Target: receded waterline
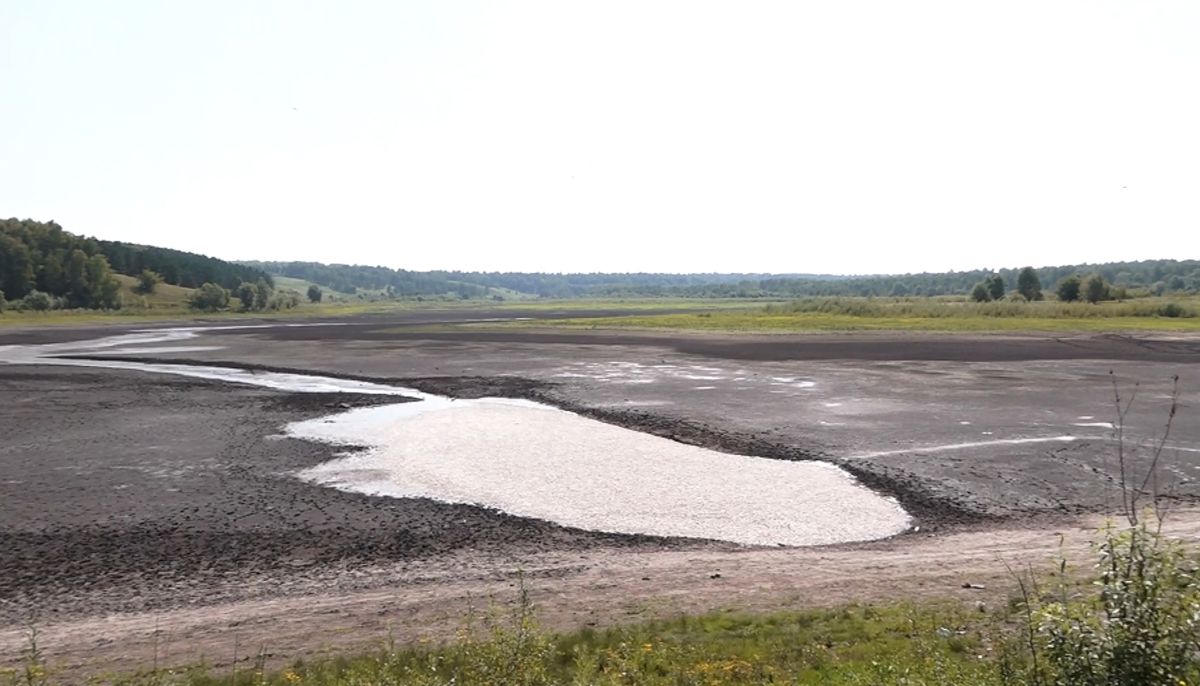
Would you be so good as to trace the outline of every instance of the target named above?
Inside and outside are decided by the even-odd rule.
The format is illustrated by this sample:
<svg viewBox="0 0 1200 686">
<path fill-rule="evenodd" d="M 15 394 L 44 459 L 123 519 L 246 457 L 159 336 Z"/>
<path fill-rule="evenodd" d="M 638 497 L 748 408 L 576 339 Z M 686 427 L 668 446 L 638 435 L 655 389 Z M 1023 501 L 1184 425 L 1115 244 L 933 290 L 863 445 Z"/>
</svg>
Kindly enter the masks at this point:
<svg viewBox="0 0 1200 686">
<path fill-rule="evenodd" d="M 910 448 L 868 452 L 856 454 L 851 457 L 859 459 L 936 452 L 954 451 L 967 449 L 1005 445 L 1017 445 L 1056 442 L 1070 443 L 1080 440 L 1078 436 L 1068 435 L 1058 436 L 1006 439 L 966 442 L 932 446 L 914 446 Z"/>
</svg>

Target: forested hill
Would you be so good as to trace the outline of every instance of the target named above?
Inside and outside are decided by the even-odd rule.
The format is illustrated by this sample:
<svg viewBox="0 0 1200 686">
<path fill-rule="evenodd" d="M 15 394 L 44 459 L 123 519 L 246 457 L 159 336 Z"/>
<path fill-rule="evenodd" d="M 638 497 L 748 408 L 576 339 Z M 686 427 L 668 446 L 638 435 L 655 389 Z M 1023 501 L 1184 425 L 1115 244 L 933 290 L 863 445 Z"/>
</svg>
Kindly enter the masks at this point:
<svg viewBox="0 0 1200 686">
<path fill-rule="evenodd" d="M 243 281 L 256 282 L 260 277 L 271 283 L 270 276 L 257 269 L 197 254 L 162 248 L 99 240 L 70 233 L 54 222 L 42 222 L 12 218 L 0 220 L 0 289 L 9 300 L 16 300 L 36 290 L 65 300 L 69 307 L 119 307 L 111 280 L 111 272 L 135 276 L 145 269 L 159 273 L 166 283 L 191 288 L 210 281 L 232 289 Z"/>
<path fill-rule="evenodd" d="M 238 263 L 257 268 L 276 275 L 307 280 L 344 293 L 354 293 L 359 290 L 390 291 L 397 296 L 458 294 L 470 297 L 507 292 L 547 298 L 567 298 L 622 293 L 633 295 L 659 295 L 670 289 L 736 284 L 780 277 L 768 274 L 727 274 L 707 273 L 685 274 L 637 273 L 550 273 L 433 271 L 395 270 L 380 266 L 329 264 L 310 262 L 279 262 L 248 261 Z M 844 277 L 803 274 L 795 274 L 786 278 L 819 281 L 840 279 Z"/>
<path fill-rule="evenodd" d="M 211 282 L 232 290 L 243 282 L 256 283 L 260 278 L 273 285 L 270 274 L 256 268 L 203 255 L 166 248 L 100 240 L 98 244 L 100 252 L 107 257 L 113 269 L 119 273 L 136 275 L 146 268 L 161 275 L 166 283 L 192 288 Z"/>
<path fill-rule="evenodd" d="M 417 272 L 374 266 L 325 264 L 310 262 L 242 262 L 246 265 L 274 274 L 310 281 L 341 292 L 387 291 L 396 296 L 457 294 L 462 297 L 498 296 L 508 294 L 552 298 L 599 296 L 744 297 L 863 296 L 912 296 L 961 295 L 969 293 L 975 284 L 998 274 L 1011 291 L 1016 285 L 1019 268 L 919 274 L 850 276 L 822 275 L 598 273 L 590 274 L 431 271 Z M 1159 293 L 1200 291 L 1200 260 L 1154 260 L 1150 261 L 1044 267 L 1036 270 L 1042 284 L 1048 288 L 1067 276 L 1097 274 L 1115 286 Z"/>
</svg>

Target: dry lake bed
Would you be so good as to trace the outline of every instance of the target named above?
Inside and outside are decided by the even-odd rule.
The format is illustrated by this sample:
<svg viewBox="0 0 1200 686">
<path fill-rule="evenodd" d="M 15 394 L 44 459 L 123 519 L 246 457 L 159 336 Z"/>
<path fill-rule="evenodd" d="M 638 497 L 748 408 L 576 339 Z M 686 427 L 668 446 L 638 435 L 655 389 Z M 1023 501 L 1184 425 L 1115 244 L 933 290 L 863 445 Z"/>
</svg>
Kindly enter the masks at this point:
<svg viewBox="0 0 1200 686">
<path fill-rule="evenodd" d="M 231 625 L 286 638 L 280 613 L 342 612 L 348 593 L 386 617 L 453 617 L 463 597 L 503 589 L 521 569 L 536 587 L 560 589 L 542 601 L 563 626 L 598 621 L 585 605 L 613 592 L 680 608 L 679 593 L 722 581 L 733 584 L 746 605 L 785 594 L 789 579 L 753 569 L 829 568 L 844 577 L 859 568 L 925 571 L 905 562 L 930 546 L 951 546 L 994 560 L 1023 535 L 1052 534 L 1114 502 L 1113 383 L 1137 397 L 1126 427 L 1136 466 L 1165 422 L 1174 375 L 1180 377 L 1179 411 L 1163 459 L 1172 494 L 1186 508 L 1200 496 L 1200 338 L 1177 336 L 1006 336 L 898 334 L 752 336 L 575 331 L 472 325 L 496 312 L 415 312 L 329 321 L 0 331 L 0 625 L 0 658 L 17 659 L 23 623 L 44 626 L 47 650 L 68 660 L 109 660 L 117 666 L 172 625 L 188 656 L 217 649 Z M 365 611 L 336 642 L 364 641 L 381 620 Z M 330 643 L 331 639 L 278 638 L 292 654 Z M 529 311 L 505 316 L 538 317 L 577 314 Z"/>
</svg>

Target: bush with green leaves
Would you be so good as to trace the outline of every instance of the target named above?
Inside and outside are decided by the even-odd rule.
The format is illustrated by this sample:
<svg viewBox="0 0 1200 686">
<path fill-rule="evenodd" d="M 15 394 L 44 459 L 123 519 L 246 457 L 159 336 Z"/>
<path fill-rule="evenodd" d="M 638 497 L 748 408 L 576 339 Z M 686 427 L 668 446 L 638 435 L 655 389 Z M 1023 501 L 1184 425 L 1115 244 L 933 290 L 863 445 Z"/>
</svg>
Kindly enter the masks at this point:
<svg viewBox="0 0 1200 686">
<path fill-rule="evenodd" d="M 971 293 L 971 299 L 975 302 L 986 302 L 992 299 L 988 287 L 983 281 L 975 285 Z"/>
<path fill-rule="evenodd" d="M 1159 307 L 1157 311 L 1158 316 L 1170 318 L 1191 317 L 1197 316 L 1195 312 L 1177 303 L 1169 302 Z"/>
<path fill-rule="evenodd" d="M 149 269 L 143 269 L 137 277 L 137 283 L 134 288 L 135 293 L 145 295 L 152 294 L 158 285 L 163 282 L 163 277 L 159 274 Z"/>
<path fill-rule="evenodd" d="M 282 289 L 273 292 L 268 304 L 268 309 L 275 310 L 291 309 L 299 306 L 301 300 L 301 296 L 299 292 L 289 289 Z"/>
<path fill-rule="evenodd" d="M 1099 545 L 1095 592 L 1076 596 L 1067 576 L 1060 575 L 1054 599 L 1036 602 L 1032 628 L 1033 641 L 1043 660 L 1030 665 L 1030 684 L 1061 686 L 1120 686 L 1140 684 L 1194 684 L 1200 682 L 1200 584 L 1195 561 L 1181 543 L 1164 536 L 1158 527 L 1141 521 L 1126 528 L 1108 528 Z"/>
<path fill-rule="evenodd" d="M 209 282 L 204 284 L 193 292 L 189 298 L 188 302 L 190 309 L 213 312 L 225 309 L 229 306 L 230 298 L 229 291 L 214 283 Z"/>
<path fill-rule="evenodd" d="M 307 296 L 310 302 L 314 303 L 318 303 L 322 301 L 323 295 L 321 288 L 315 284 L 310 284 L 307 290 Z"/>
<path fill-rule="evenodd" d="M 253 283 L 246 282 L 241 282 L 234 292 L 234 296 L 240 301 L 240 311 L 250 311 L 255 309 L 256 291 Z"/>
<path fill-rule="evenodd" d="M 263 279 L 259 279 L 256 283 L 242 282 L 234 292 L 240 303 L 240 310 L 244 312 L 255 311 L 262 311 L 270 309 L 282 309 L 291 305 L 285 305 L 292 300 L 288 297 L 281 300 L 277 299 L 274 288 Z"/>
<path fill-rule="evenodd" d="M 57 299 L 44 291 L 34 290 L 29 292 L 26 296 L 17 302 L 16 309 L 24 311 L 46 311 L 57 308 L 60 304 Z"/>
</svg>

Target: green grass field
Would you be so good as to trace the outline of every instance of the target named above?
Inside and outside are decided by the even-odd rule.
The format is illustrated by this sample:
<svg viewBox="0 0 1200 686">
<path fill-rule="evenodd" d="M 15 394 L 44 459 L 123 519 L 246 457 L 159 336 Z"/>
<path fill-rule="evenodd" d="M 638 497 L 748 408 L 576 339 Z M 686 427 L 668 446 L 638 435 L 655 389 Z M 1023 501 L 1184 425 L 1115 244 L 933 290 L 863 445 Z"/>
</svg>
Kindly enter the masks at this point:
<svg viewBox="0 0 1200 686">
<path fill-rule="evenodd" d="M 193 290 L 164 283 L 157 284 L 153 293 L 146 295 L 139 294 L 135 290 L 138 281 L 135 277 L 117 274 L 113 276 L 121 283 L 121 297 L 125 307 L 137 309 L 164 310 L 176 310 L 186 308 L 187 299 Z"/>
<path fill-rule="evenodd" d="M 1119 317 L 1099 319 L 1063 319 L 1028 317 L 997 319 L 989 318 L 861 317 L 845 315 L 799 314 L 768 314 L 757 312 L 717 312 L 597 318 L 585 318 L 515 323 L 507 326 L 612 329 L 682 330 L 741 333 L 783 333 L 861 331 L 1000 332 L 1040 331 L 1057 332 L 1089 332 L 1150 330 L 1159 331 L 1200 331 L 1200 319 L 1179 319 L 1136 317 Z"/>
<path fill-rule="evenodd" d="M 1100 303 L 1016 302 L 973 303 L 960 298 L 807 298 L 794 301 L 748 301 L 744 299 L 670 299 L 634 298 L 505 300 L 418 299 L 384 300 L 338 295 L 315 305 L 302 296 L 299 308 L 277 312 L 235 313 L 196 313 L 186 307 L 187 289 L 162 284 L 148 297 L 133 292 L 134 278 L 121 276 L 125 308 L 110 312 L 85 310 L 0 313 L 0 326 L 97 323 L 130 318 L 146 320 L 227 317 L 288 317 L 345 316 L 410 310 L 474 308 L 492 310 L 499 315 L 516 310 L 543 312 L 566 310 L 579 311 L 582 315 L 568 319 L 527 321 L 463 326 L 673 330 L 744 333 L 781 333 L 863 331 L 1004 332 L 1200 331 L 1200 295 Z M 309 282 L 281 276 L 278 286 L 306 293 Z M 615 317 L 586 316 L 589 311 L 625 309 L 639 313 Z M 1168 306 L 1176 316 L 1162 316 Z M 665 310 L 688 310 L 666 314 Z"/>
<path fill-rule="evenodd" d="M 236 298 L 231 309 L 219 312 L 200 312 L 189 309 L 186 300 L 193 290 L 165 284 L 158 285 L 154 294 L 143 296 L 133 291 L 134 277 L 117 276 L 122 283 L 122 308 L 118 310 L 89 310 L 85 309 L 55 310 L 41 312 L 6 309 L 0 312 L 0 328 L 7 326 L 65 326 L 110 323 L 131 320 L 148 322 L 203 319 L 294 318 L 372 314 L 419 309 L 494 308 L 500 304 L 492 301 L 477 301 L 454 299 L 369 300 L 338 294 L 336 299 L 326 299 L 319 303 L 310 303 L 302 290 L 300 304 L 295 308 L 276 311 L 238 312 Z M 294 283 L 286 282 L 281 287 L 294 290 Z"/>
<path fill-rule="evenodd" d="M 581 298 L 579 299 L 538 299 L 496 303 L 497 309 L 515 309 L 541 311 L 566 310 L 595 310 L 614 309 L 654 311 L 683 309 L 700 311 L 713 310 L 741 310 L 772 305 L 783 305 L 786 301 L 780 300 L 760 300 L 748 301 L 743 298 Z"/>
<path fill-rule="evenodd" d="M 281 276 L 272 276 L 276 289 L 289 289 L 297 292 L 306 300 L 309 287 L 315 284 L 322 292 L 323 302 L 342 302 L 353 298 L 353 296 L 335 291 L 327 287 L 322 286 L 306 280 L 296 278 Z"/>
<path fill-rule="evenodd" d="M 532 322 L 515 322 L 504 326 L 610 329 L 684 330 L 749 333 L 779 333 L 853 331 L 1017 332 L 1023 331 L 1082 332 L 1149 330 L 1154 331 L 1200 331 L 1200 297 L 1191 296 L 1179 298 L 1149 298 L 1136 301 L 1099 303 L 1017 302 L 971 303 L 958 299 L 909 298 L 905 299 L 838 298 L 809 298 L 788 303 L 748 306 L 734 302 L 712 311 L 665 314 L 642 314 L 616 317 L 588 317 Z M 1162 312 L 1172 312 L 1182 316 L 1163 316 Z"/>
</svg>

